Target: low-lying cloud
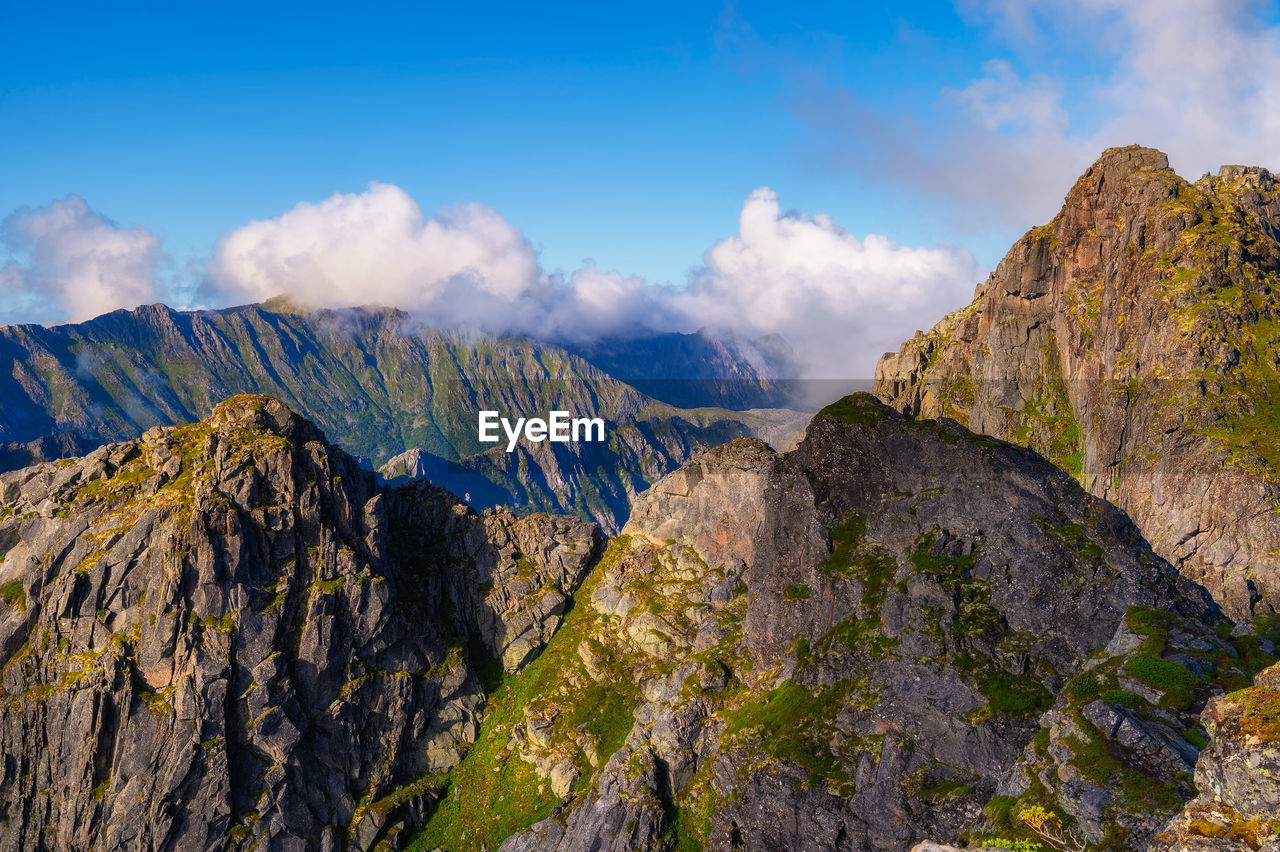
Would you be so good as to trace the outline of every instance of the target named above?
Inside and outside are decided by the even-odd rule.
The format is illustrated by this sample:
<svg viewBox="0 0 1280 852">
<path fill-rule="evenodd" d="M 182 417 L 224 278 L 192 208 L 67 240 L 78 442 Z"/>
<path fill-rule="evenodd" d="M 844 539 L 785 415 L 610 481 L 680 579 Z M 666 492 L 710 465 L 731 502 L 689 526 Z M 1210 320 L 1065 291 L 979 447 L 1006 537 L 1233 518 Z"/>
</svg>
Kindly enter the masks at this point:
<svg viewBox="0 0 1280 852">
<path fill-rule="evenodd" d="M 894 349 L 920 325 L 930 326 L 944 313 L 967 303 L 980 272 L 970 252 L 957 247 L 922 248 L 901 246 L 884 236 L 870 235 L 861 239 L 836 225 L 829 217 L 782 213 L 775 193 L 765 187 L 750 194 L 739 217 L 739 235 L 721 241 L 705 254 L 705 268 L 696 274 L 688 289 L 671 297 L 679 313 L 709 326 L 750 335 L 777 333 L 794 348 L 809 378 L 850 379 L 870 378 L 876 358 L 887 349 Z"/>
<path fill-rule="evenodd" d="M 316 306 L 348 306 L 375 302 L 400 307 L 444 326 L 472 322 L 481 306 L 518 303 L 540 276 L 538 257 L 522 233 L 491 208 L 477 204 L 458 205 L 427 219 L 418 204 L 397 186 L 374 182 L 365 193 L 336 194 L 321 203 L 303 203 L 267 221 L 255 221 L 228 234 L 218 243 L 211 268 L 208 293 L 221 300 L 258 301 L 285 292 Z"/>
<path fill-rule="evenodd" d="M 219 244 L 209 273 L 210 292 L 242 301 L 256 301 L 287 292 L 311 307 L 340 307 L 374 303 L 398 306 L 433 327 L 464 327 L 491 333 L 518 332 L 554 340 L 583 341 L 605 336 L 705 329 L 749 338 L 778 333 L 792 346 L 805 377 L 870 378 L 876 356 L 967 299 L 979 273 L 974 257 L 961 248 L 906 248 L 883 236 L 856 237 L 825 217 L 782 212 L 775 194 L 765 187 L 750 194 L 741 210 L 738 233 L 707 250 L 703 265 L 682 287 L 658 284 L 588 265 L 567 274 L 544 272 L 527 238 L 493 209 L 474 204 L 447 209 L 429 218 L 407 194 L 394 186 L 375 184 L 362 194 L 338 194 L 318 204 L 304 203 L 270 220 L 251 223 L 227 235 Z"/>
<path fill-rule="evenodd" d="M 21 208 L 0 222 L 0 236 L 13 259 L 0 268 L 0 323 L 17 322 L 47 323 L 85 320 L 120 307 L 130 307 L 156 300 L 161 272 L 170 263 L 155 234 L 142 227 L 122 227 L 91 210 L 82 198 L 72 195 L 41 208 Z"/>
</svg>

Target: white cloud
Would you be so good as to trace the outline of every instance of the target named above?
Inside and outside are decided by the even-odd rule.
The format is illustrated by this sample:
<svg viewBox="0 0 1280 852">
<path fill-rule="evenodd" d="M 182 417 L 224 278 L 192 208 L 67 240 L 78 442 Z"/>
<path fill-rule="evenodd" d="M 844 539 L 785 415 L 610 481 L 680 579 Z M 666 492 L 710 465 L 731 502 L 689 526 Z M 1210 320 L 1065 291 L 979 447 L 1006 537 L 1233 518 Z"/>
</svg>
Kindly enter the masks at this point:
<svg viewBox="0 0 1280 852">
<path fill-rule="evenodd" d="M 1192 0 L 1088 0 L 1084 6 L 1099 20 L 1117 20 L 1124 38 L 1115 71 L 1099 88 L 1098 94 L 1113 116 L 1094 139 L 1121 137 L 1153 139 L 1149 144 L 1166 148 L 1174 166 L 1198 173 L 1228 161 L 1280 166 L 1280 29 L 1260 18 L 1260 3 Z M 1059 0 L 1055 0 L 1049 9 L 1060 16 Z"/>
<path fill-rule="evenodd" d="M 310 303 L 320 305 L 390 304 L 430 315 L 447 324 L 461 320 L 474 313 L 462 296 L 469 294 L 476 300 L 517 301 L 540 277 L 537 256 L 521 232 L 492 209 L 478 204 L 459 205 L 427 220 L 418 204 L 397 186 L 375 183 L 363 194 L 336 194 L 319 204 L 305 203 L 269 220 L 253 222 L 228 234 L 218 244 L 210 276 L 218 291 L 250 302 L 288 291 Z"/>
<path fill-rule="evenodd" d="M 669 296 L 678 314 L 698 323 L 749 336 L 778 333 L 792 345 L 808 378 L 867 379 L 871 376 L 877 356 L 896 347 L 916 329 L 968 300 L 980 273 L 973 256 L 961 248 L 918 248 L 901 246 L 884 236 L 870 235 L 861 239 L 839 227 L 825 215 L 782 214 L 776 194 L 764 187 L 752 193 L 741 211 L 738 235 L 720 242 L 705 255 L 705 269 L 696 275 L 687 291 Z"/>
<path fill-rule="evenodd" d="M 930 108 L 895 112 L 869 107 L 852 87 L 814 94 L 811 89 L 797 99 L 796 113 L 816 131 L 814 140 L 828 161 L 882 183 L 910 189 L 948 206 L 952 227 L 960 232 L 984 229 L 998 222 L 1018 230 L 1052 217 L 1075 178 L 1108 147 L 1136 143 L 1164 149 L 1174 167 L 1191 179 L 1226 162 L 1280 167 L 1280 29 L 1262 16 L 1263 4 L 1236 0 L 1000 0 L 991 4 L 960 0 L 957 4 L 972 24 L 990 29 L 1007 42 L 1008 55 L 988 59 L 971 79 L 940 92 Z"/>
<path fill-rule="evenodd" d="M 12 258 L 0 271 L 0 294 L 10 309 L 0 314 L 1 321 L 7 314 L 26 322 L 82 321 L 120 307 L 130 307 L 156 300 L 159 272 L 168 262 L 155 235 L 142 227 L 121 227 L 91 210 L 82 198 L 73 195 L 40 208 L 21 208 L 5 219 L 0 227 Z"/>
<path fill-rule="evenodd" d="M 364 193 L 338 194 L 318 204 L 304 203 L 270 220 L 252 222 L 227 234 L 218 244 L 200 298 L 211 306 L 260 301 L 286 292 L 309 306 L 340 308 L 366 304 L 396 305 L 427 326 L 529 334 L 546 339 L 580 342 L 607 336 L 707 328 L 745 340 L 778 334 L 791 344 L 804 377 L 870 378 L 876 357 L 946 310 L 964 302 L 979 274 L 973 257 L 959 248 L 905 248 L 882 236 L 856 237 L 825 216 L 781 212 L 776 194 L 765 187 L 749 194 L 740 213 L 738 233 L 711 246 L 685 287 L 661 285 L 587 264 L 569 274 L 545 272 L 525 235 L 493 209 L 475 203 L 446 209 L 429 218 L 401 188 L 375 183 Z M 141 228 L 119 228 L 73 197 L 38 210 L 21 210 L 4 221 L 5 236 L 19 259 L 0 269 L 0 299 L 25 321 L 82 320 L 119 307 L 130 307 L 157 298 L 159 272 L 167 263 L 155 235 Z"/>
<path fill-rule="evenodd" d="M 645 331 L 691 331 L 704 327 L 748 337 L 778 333 L 793 345 L 806 377 L 870 378 L 876 357 L 934 318 L 966 300 L 979 273 L 973 257 L 961 249 L 903 247 L 882 236 L 855 237 L 824 216 L 782 215 L 775 193 L 765 188 L 754 191 L 742 207 L 738 235 L 719 242 L 705 254 L 704 265 L 684 289 L 659 285 L 587 264 L 568 275 L 544 273 L 524 235 L 492 209 L 473 204 L 448 210 L 429 220 L 407 194 L 393 186 L 373 184 L 366 193 L 336 195 L 319 204 L 303 204 L 269 221 L 250 223 L 220 241 L 210 280 L 232 299 L 261 300 L 285 291 L 317 308 L 376 303 L 404 308 L 429 327 L 465 326 L 492 333 L 519 332 L 555 339 L 579 340 Z"/>
</svg>

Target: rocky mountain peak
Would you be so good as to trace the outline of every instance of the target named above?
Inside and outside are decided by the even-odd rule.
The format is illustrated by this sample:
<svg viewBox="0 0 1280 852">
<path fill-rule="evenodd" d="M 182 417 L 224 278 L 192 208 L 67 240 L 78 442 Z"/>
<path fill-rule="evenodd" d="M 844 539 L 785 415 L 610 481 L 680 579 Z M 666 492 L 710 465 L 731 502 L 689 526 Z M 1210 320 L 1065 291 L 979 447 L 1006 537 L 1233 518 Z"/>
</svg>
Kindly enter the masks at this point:
<svg viewBox="0 0 1280 852">
<path fill-rule="evenodd" d="M 700 454 L 645 492 L 537 663 L 516 676 L 487 712 L 474 749 L 467 754 L 419 842 L 422 848 L 524 852 L 646 849 L 905 849 L 924 836 L 956 838 L 984 818 L 984 808 L 1022 759 L 1061 686 L 1095 666 L 1109 689 L 1123 660 L 1102 652 L 1136 608 L 1190 621 L 1187 640 L 1210 649 L 1212 606 L 1150 551 L 1127 518 L 1030 450 L 974 435 L 954 421 L 912 421 L 868 395 L 854 395 L 816 414 L 797 450 L 781 455 L 758 441 L 738 440 Z M 1190 790 L 1176 775 L 1190 764 L 1152 768 L 1115 746 L 1134 769 L 1131 787 L 1160 789 L 1159 816 L 1146 815 L 1135 836 L 1149 836 Z M 1051 779 L 1033 795 L 1069 797 L 1075 786 Z M 1126 812 L 1147 806 L 1103 790 L 1101 801 Z M 1001 793 L 1011 802 L 1026 787 Z"/>
<path fill-rule="evenodd" d="M 324 440 L 322 433 L 307 419 L 299 415 L 275 398 L 261 394 L 242 394 L 231 397 L 216 405 L 205 422 L 210 427 L 216 428 L 224 426 L 245 429 L 258 436 L 275 436 L 288 439 L 295 443 L 305 443 L 309 441 Z"/>
<path fill-rule="evenodd" d="M 1280 478 L 1280 330 L 1280 187 L 1265 169 L 1229 166 L 1192 184 L 1175 174 L 1160 151 L 1134 146 L 1109 150 L 1074 183 L 1058 216 L 1019 238 L 970 304 L 880 359 L 875 393 L 909 416 L 952 417 L 975 431 L 1029 445 L 1077 477 L 1090 491 L 1128 510 L 1158 553 L 1209 589 L 1236 616 L 1280 608 Z"/>
<path fill-rule="evenodd" d="M 1135 174 L 1143 172 L 1166 172 L 1172 174 L 1167 155 L 1158 149 L 1133 144 L 1105 149 L 1095 162 L 1082 175 L 1081 181 L 1094 179 L 1100 182 L 1106 180 L 1116 183 Z"/>
</svg>

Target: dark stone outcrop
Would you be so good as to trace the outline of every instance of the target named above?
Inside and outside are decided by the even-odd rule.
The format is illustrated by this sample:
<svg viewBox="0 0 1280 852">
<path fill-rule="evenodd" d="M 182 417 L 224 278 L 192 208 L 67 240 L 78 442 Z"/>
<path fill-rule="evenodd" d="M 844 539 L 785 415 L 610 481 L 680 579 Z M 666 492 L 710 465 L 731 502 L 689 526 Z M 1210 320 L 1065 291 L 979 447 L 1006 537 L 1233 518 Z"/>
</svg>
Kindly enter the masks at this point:
<svg viewBox="0 0 1280 852">
<path fill-rule="evenodd" d="M 244 396 L 225 401 L 201 424 L 151 429 L 139 440 L 102 447 L 85 457 L 0 475 L 0 690 L 0 849 L 369 849 L 416 826 L 478 728 L 490 656 L 514 670 L 541 649 L 602 542 L 598 528 L 573 519 L 475 513 L 448 493 L 421 483 L 398 489 L 385 488 L 309 423 L 268 397 Z"/>
<path fill-rule="evenodd" d="M 584 585 L 574 608 L 534 669 L 522 672 L 486 715 L 476 748 L 464 759 L 421 841 L 423 848 L 533 850 L 631 849 L 906 849 L 926 838 L 953 842 L 967 835 L 1014 770 L 1064 686 L 1095 666 L 1135 612 L 1158 612 L 1202 636 L 1218 615 L 1210 599 L 1154 554 L 1126 516 L 1030 450 L 971 434 L 954 422 L 910 421 L 868 396 L 855 396 L 820 412 L 797 451 L 782 457 L 758 441 L 737 441 L 700 455 L 641 496 L 627 525 Z M 1175 735 L 1155 741 L 1129 710 L 1098 703 L 1088 709 L 1117 741 L 1146 758 L 1125 765 L 1156 784 L 1166 762 L 1193 759 Z M 483 782 L 497 773 L 509 780 L 501 789 Z M 1180 799 L 1163 805 L 1165 820 L 1182 804 Z"/>
</svg>

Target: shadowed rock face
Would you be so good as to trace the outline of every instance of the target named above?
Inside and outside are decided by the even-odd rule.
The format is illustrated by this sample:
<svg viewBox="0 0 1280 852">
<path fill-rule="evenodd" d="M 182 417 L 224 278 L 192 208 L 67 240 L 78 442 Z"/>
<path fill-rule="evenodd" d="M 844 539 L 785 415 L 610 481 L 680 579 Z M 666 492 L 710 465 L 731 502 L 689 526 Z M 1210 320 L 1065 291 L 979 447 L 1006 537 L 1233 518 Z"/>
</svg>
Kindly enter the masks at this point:
<svg viewBox="0 0 1280 852">
<path fill-rule="evenodd" d="M 0 690 L 0 849 L 366 849 L 417 824 L 447 771 L 474 737 L 485 695 L 479 671 L 490 659 L 515 671 L 542 648 L 599 548 L 599 529 L 572 519 L 475 513 L 446 492 L 423 485 L 386 489 L 310 424 L 273 400 L 248 395 L 223 402 L 202 424 L 151 429 L 140 440 L 103 447 L 86 457 L 0 475 Z"/>
<path fill-rule="evenodd" d="M 1280 609 L 1280 365 L 1280 184 L 1264 169 L 1229 166 L 1192 184 L 1172 172 L 1163 153 L 1135 146 L 1108 150 L 1072 187 L 1058 216 L 1020 238 L 968 305 L 884 357 L 876 369 L 876 394 L 910 416 L 952 416 L 970 429 L 1031 446 L 1079 478 L 1091 493 L 1114 502 L 1131 515 L 1158 554 L 1207 588 L 1234 617 Z"/>
<path fill-rule="evenodd" d="M 1214 604 L 1152 552 L 1127 517 L 1029 449 L 974 435 L 952 421 L 911 421 L 867 395 L 847 398 L 818 414 L 798 449 L 782 456 L 757 440 L 737 440 L 697 457 L 644 493 L 624 531 L 599 558 L 600 530 L 571 518 L 475 511 L 426 482 L 387 488 L 277 401 L 247 395 L 224 402 L 201 424 L 160 428 L 78 459 L 0 475 L 0 849 L 434 849 L 577 850 L 760 849 L 906 850 L 918 841 L 1010 836 L 1009 813 L 1024 804 L 1047 804 L 1100 849 L 1138 848 L 1189 796 L 1198 708 L 1275 659 L 1272 639 L 1231 638 L 1213 629 Z M 1200 788 L 1238 791 L 1247 756 L 1219 760 Z M 1217 742 L 1230 728 L 1212 702 L 1205 719 Z"/>
<path fill-rule="evenodd" d="M 694 848 L 904 850 L 923 838 L 955 840 L 971 826 L 1020 760 L 1059 691 L 1118 633 L 1134 605 L 1146 605 L 1202 627 L 1213 605 L 1152 552 L 1126 517 L 1030 450 L 973 435 L 955 424 L 908 420 L 867 395 L 845 399 L 816 416 L 798 450 L 782 457 L 757 441 L 737 441 L 700 455 L 641 495 L 629 522 L 578 594 L 578 602 L 537 662 L 516 676 L 488 710 L 475 747 L 451 774 L 450 788 L 419 841 L 419 848 L 541 850 Z"/>
</svg>

